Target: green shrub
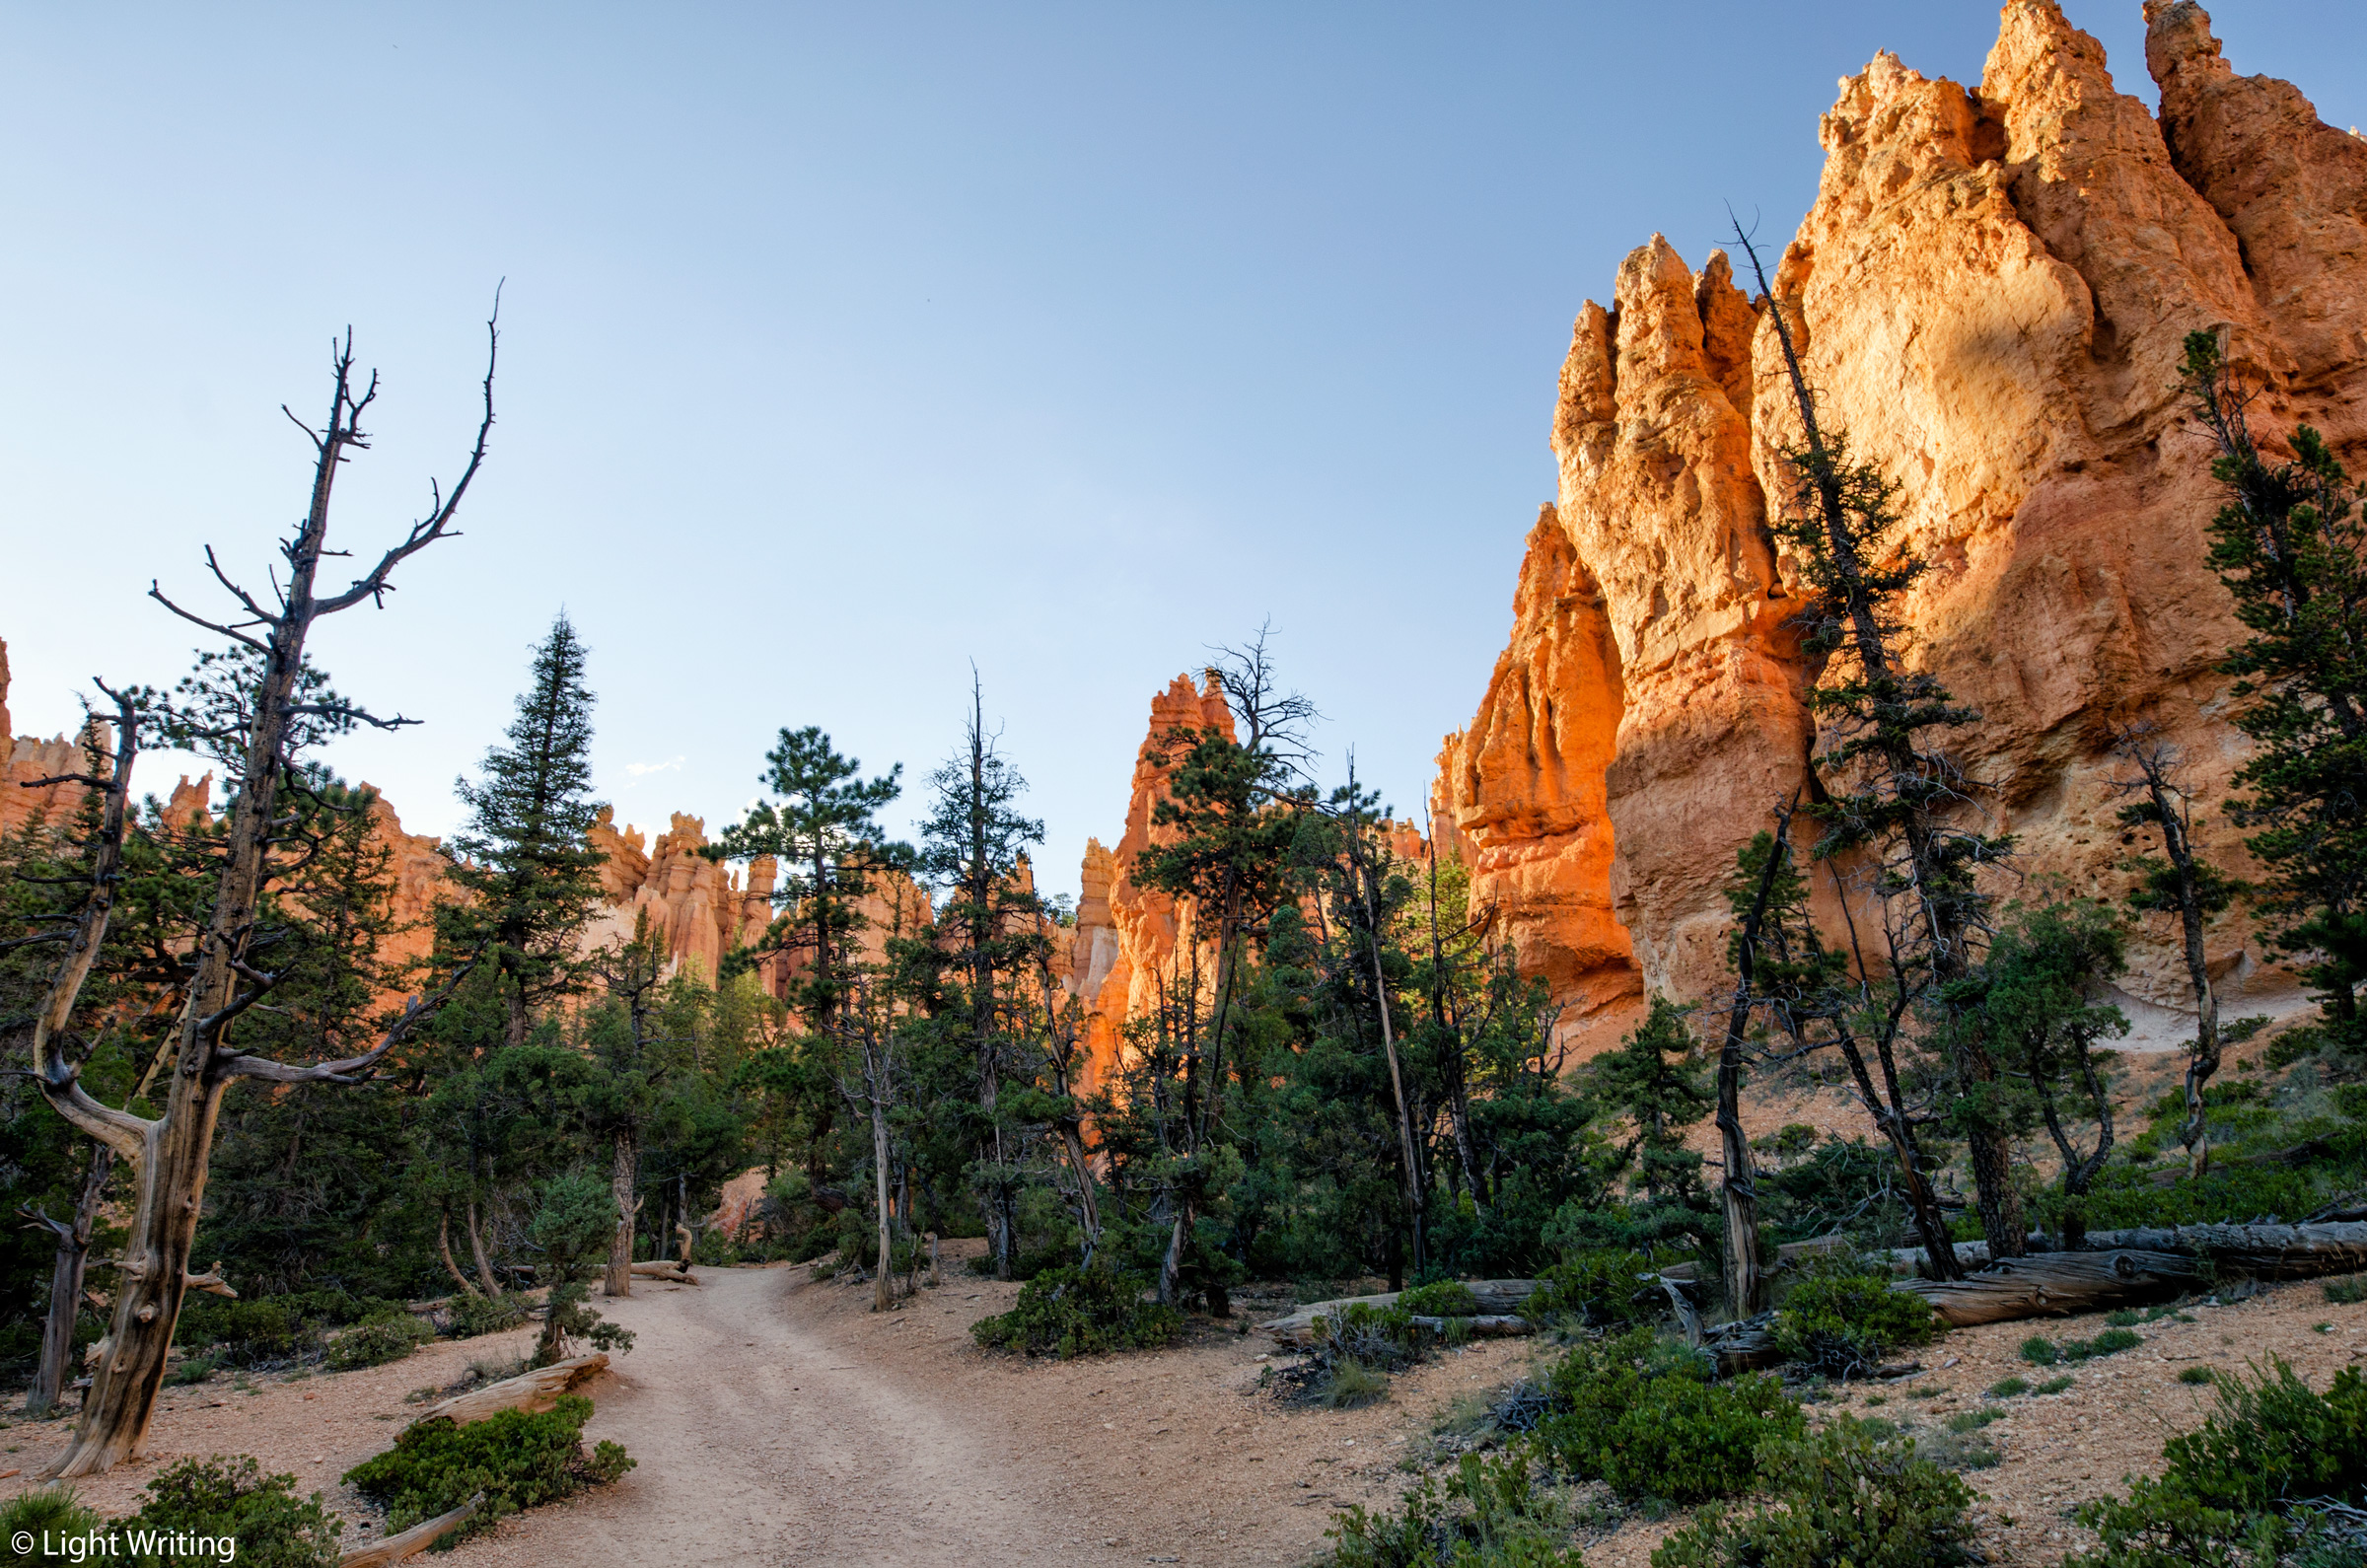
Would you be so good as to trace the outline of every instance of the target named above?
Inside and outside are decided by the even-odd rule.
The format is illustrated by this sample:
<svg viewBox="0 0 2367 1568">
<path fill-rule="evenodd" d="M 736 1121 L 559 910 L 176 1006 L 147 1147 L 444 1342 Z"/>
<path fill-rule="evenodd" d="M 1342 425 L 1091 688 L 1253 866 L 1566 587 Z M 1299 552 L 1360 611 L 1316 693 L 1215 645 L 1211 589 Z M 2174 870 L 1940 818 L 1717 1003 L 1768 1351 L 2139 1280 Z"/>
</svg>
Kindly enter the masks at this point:
<svg viewBox="0 0 2367 1568">
<path fill-rule="evenodd" d="M 2052 1366 L 2062 1362 L 2075 1363 L 2127 1350 L 2143 1343 L 2142 1337 L 2132 1329 L 2123 1327 L 2108 1327 L 2091 1340 L 2067 1339 L 2059 1342 L 2051 1341 L 2042 1336 L 2032 1336 L 2021 1343 L 2020 1354 L 2024 1360 L 2040 1366 Z"/>
<path fill-rule="evenodd" d="M 1660 1343 L 1650 1331 L 1638 1329 L 1606 1341 L 1575 1346 L 1547 1378 L 1556 1410 L 1536 1429 L 1540 1450 L 1560 1470 L 1579 1479 L 1602 1479 L 1623 1496 L 1686 1503 L 1748 1491 L 1756 1476 L 1754 1456 L 1760 1443 L 1801 1434 L 1807 1424 L 1798 1404 L 1783 1394 L 1779 1382 L 1763 1373 L 1712 1383 L 1710 1361 L 1698 1351 Z"/>
<path fill-rule="evenodd" d="M 2061 1375 L 2037 1385 L 2033 1391 L 2039 1395 L 2048 1395 L 2057 1394 L 2067 1390 L 2074 1385 L 2074 1379 L 2068 1375 Z"/>
<path fill-rule="evenodd" d="M 594 1409 L 590 1398 L 563 1394 L 550 1410 L 533 1414 L 514 1408 L 461 1427 L 445 1416 L 409 1427 L 397 1439 L 394 1447 L 348 1471 L 343 1479 L 389 1510 L 388 1529 L 395 1532 L 458 1507 L 480 1490 L 487 1503 L 460 1533 L 471 1533 L 491 1526 L 498 1518 L 614 1479 L 635 1464 L 619 1444 L 602 1441 L 588 1457 L 581 1445 L 581 1428 Z"/>
<path fill-rule="evenodd" d="M 1847 1254 L 1831 1254 L 1808 1265 L 1776 1314 L 1772 1337 L 1783 1355 L 1829 1377 L 1844 1378 L 1874 1371 L 1886 1349 L 1900 1345 L 1924 1343 L 1936 1332 L 1933 1311 L 1919 1296 L 1893 1288 L 1888 1273 L 1872 1270 Z"/>
<path fill-rule="evenodd" d="M 1739 1517 L 1719 1508 L 1710 1508 L 1652 1553 L 1653 1568 L 1944 1568 L 1975 1561 L 1973 1529 L 1966 1514 L 1973 1495 L 1961 1480 L 1915 1455 L 1914 1444 L 1845 1415 L 1814 1436 L 1792 1436 L 1764 1444 L 1756 1462 L 1775 1504 Z"/>
<path fill-rule="evenodd" d="M 1428 1351 L 1429 1341 L 1425 1330 L 1400 1304 L 1380 1309 L 1363 1302 L 1351 1302 L 1337 1314 L 1319 1317 L 1315 1322 L 1315 1356 L 1327 1367 L 1340 1360 L 1353 1360 L 1377 1372 L 1394 1373 L 1420 1362 Z"/>
<path fill-rule="evenodd" d="M 300 1499 L 292 1475 L 263 1476 L 254 1458 L 215 1456 L 208 1460 L 186 1460 L 166 1469 L 147 1484 L 141 1509 L 112 1527 L 128 1535 L 142 1531 L 236 1538 L 236 1561 L 251 1568 L 331 1568 L 338 1560 L 343 1520 L 325 1511 L 319 1491 Z M 125 1560 L 143 1565 L 226 1560 L 219 1556 L 204 1558 L 135 1554 Z"/>
<path fill-rule="evenodd" d="M 1988 1396 L 1996 1398 L 2009 1398 L 2027 1392 L 2031 1387 L 2028 1381 L 2019 1376 L 2005 1378 L 1992 1385 L 1987 1390 Z"/>
<path fill-rule="evenodd" d="M 1013 1310 L 981 1319 L 970 1330 L 980 1346 L 1066 1358 L 1120 1350 L 1156 1348 L 1172 1342 L 1182 1332 L 1182 1316 L 1173 1308 L 1142 1300 L 1149 1282 L 1131 1273 L 1066 1266 L 1044 1270 L 1022 1287 Z"/>
<path fill-rule="evenodd" d="M 2033 1336 L 2024 1339 L 2019 1348 L 2020 1358 L 2027 1362 L 2039 1366 L 2052 1366 L 2059 1360 L 2060 1354 L 2054 1343 L 2044 1336 Z"/>
<path fill-rule="evenodd" d="M 424 1321 L 408 1313 L 398 1310 L 368 1319 L 342 1331 L 327 1344 L 326 1363 L 333 1371 L 350 1371 L 389 1363 L 408 1357 L 419 1345 L 434 1336 Z"/>
<path fill-rule="evenodd" d="M 446 1308 L 449 1336 L 455 1339 L 470 1338 L 520 1327 L 528 1321 L 528 1301 L 523 1295 L 505 1292 L 491 1297 L 465 1295 L 453 1299 Z"/>
<path fill-rule="evenodd" d="M 2177 1382 L 2188 1385 L 2205 1385 L 2214 1382 L 2214 1374 L 2211 1369 L 2201 1366 L 2191 1366 L 2184 1369 L 2177 1375 Z"/>
<path fill-rule="evenodd" d="M 232 1300 L 193 1292 L 185 1298 L 180 1316 L 176 1324 L 175 1341 L 185 1347 L 213 1347 L 221 1359 L 240 1367 L 284 1360 L 296 1355 L 305 1336 L 300 1319 L 290 1312 L 284 1300 L 268 1298 Z"/>
<path fill-rule="evenodd" d="M 71 1486 L 46 1486 L 26 1491 L 0 1505 L 0 1541 L 9 1541 L 20 1532 L 32 1532 L 37 1540 L 44 1531 L 54 1535 L 75 1536 L 106 1528 L 105 1517 L 83 1504 Z M 20 1552 L 1 1561 L 31 1565 L 40 1560 L 31 1553 Z"/>
<path fill-rule="evenodd" d="M 2272 1356 L 2269 1368 L 2247 1378 L 2215 1376 L 2220 1405 L 2199 1429 L 2172 1438 L 2163 1448 L 2167 1465 L 2162 1477 L 2134 1481 L 2127 1499 L 2106 1498 L 2083 1506 L 2076 1516 L 2102 1538 L 2099 1550 L 2067 1559 L 2066 1568 L 2165 1568 L 2301 1559 L 2322 1531 L 2301 1503 L 2330 1502 L 2354 1507 L 2367 1500 L 2367 1382 L 2354 1367 L 2338 1372 L 2324 1396 L 2310 1390 L 2285 1362 Z"/>
<path fill-rule="evenodd" d="M 1335 1568 L 1584 1568 L 1579 1550 L 1569 1541 L 1569 1522 L 1558 1501 L 1535 1487 L 1529 1459 L 1521 1454 L 1488 1460 L 1467 1454 L 1451 1474 L 1427 1478 L 1411 1490 L 1394 1514 L 1370 1515 L 1359 1505 L 1337 1515 L 1326 1535 L 1338 1542 L 1329 1560 Z"/>
<path fill-rule="evenodd" d="M 1405 1291 L 1398 1297 L 1397 1307 L 1408 1315 L 1447 1318 L 1476 1316 L 1479 1312 L 1478 1300 L 1467 1284 L 1447 1279 Z"/>
<path fill-rule="evenodd" d="M 1619 1249 L 1579 1251 L 1542 1274 L 1540 1287 L 1521 1307 L 1522 1315 L 1540 1323 L 1570 1316 L 1591 1327 L 1622 1326 L 1650 1320 L 1660 1313 L 1664 1297 L 1648 1276 L 1657 1271 L 1645 1252 Z"/>
<path fill-rule="evenodd" d="M 224 1358 L 219 1356 L 196 1356 L 185 1358 L 168 1374 L 164 1381 L 167 1386 L 187 1386 L 201 1383 L 214 1372 Z"/>
<path fill-rule="evenodd" d="M 2329 1281 L 2323 1286 L 2325 1298 L 2330 1304 L 2352 1305 L 2367 1301 L 2367 1276 L 2353 1276 L 2344 1279 Z"/>
<path fill-rule="evenodd" d="M 2139 1314 L 2132 1310 L 2122 1309 L 2108 1313 L 2106 1319 L 2108 1324 L 2115 1327 L 2126 1328 L 2136 1326 L 2142 1319 Z"/>
</svg>

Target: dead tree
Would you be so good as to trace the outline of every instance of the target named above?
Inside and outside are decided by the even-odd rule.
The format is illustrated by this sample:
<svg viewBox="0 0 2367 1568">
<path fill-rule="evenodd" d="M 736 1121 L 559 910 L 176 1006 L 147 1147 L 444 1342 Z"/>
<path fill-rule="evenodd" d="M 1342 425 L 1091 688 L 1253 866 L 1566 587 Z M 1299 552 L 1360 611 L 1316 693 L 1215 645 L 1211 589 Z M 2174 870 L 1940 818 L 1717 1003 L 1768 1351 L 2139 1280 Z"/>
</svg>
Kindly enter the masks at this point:
<svg viewBox="0 0 2367 1568">
<path fill-rule="evenodd" d="M 1788 860 L 1790 824 L 1799 799 L 1796 794 L 1777 814 L 1777 827 L 1760 872 L 1747 898 L 1735 899 L 1740 921 L 1731 945 L 1737 982 L 1719 1057 L 1715 1121 L 1720 1134 L 1723 1173 L 1720 1184 L 1726 1235 L 1725 1282 L 1730 1312 L 1740 1319 L 1758 1312 L 1766 1283 L 1760 1268 L 1756 1183 L 1750 1147 L 1740 1119 L 1739 1105 L 1743 1075 L 1750 1049 L 1751 1019 L 1757 1002 L 1754 992 L 1760 936 Z"/>
<path fill-rule="evenodd" d="M 19 1213 L 32 1224 L 51 1232 L 56 1244 L 50 1299 L 45 1320 L 39 1364 L 25 1407 L 28 1418 L 43 1418 L 61 1400 L 71 1360 L 73 1332 L 79 1312 L 90 1247 L 97 1217 L 113 1165 L 114 1152 L 108 1145 L 95 1141 L 91 1146 L 83 1185 L 71 1221 L 60 1221 L 29 1203 Z"/>
<path fill-rule="evenodd" d="M 306 660 L 308 638 L 321 618 L 366 604 L 383 607 L 395 567 L 446 535 L 485 456 L 492 420 L 494 322 L 490 321 L 482 417 L 463 473 L 448 494 L 434 486 L 428 512 L 344 590 L 323 594 L 317 580 L 329 549 L 330 499 L 338 469 L 369 441 L 358 423 L 378 393 L 376 377 L 357 390 L 350 333 L 334 348 L 331 407 L 322 430 L 304 426 L 317 456 L 309 508 L 293 535 L 283 539 L 269 595 L 260 599 L 228 576 L 209 547 L 206 565 L 237 607 L 220 622 L 178 606 L 152 584 L 150 595 L 179 616 L 227 640 L 242 687 L 232 700 L 179 718 L 175 737 L 200 740 L 234 765 L 235 799 L 206 924 L 195 940 L 193 982 L 178 1033 L 163 1113 L 152 1120 L 101 1104 L 79 1084 L 80 1053 L 67 1026 L 103 941 L 121 865 L 127 802 L 143 715 L 129 697 L 119 698 L 113 777 L 87 781 L 107 791 L 91 894 L 34 1027 L 33 1061 L 44 1098 L 53 1108 L 131 1167 L 136 1192 L 112 1318 L 76 1435 L 51 1476 L 99 1474 L 140 1450 L 157 1399 L 184 1290 L 222 1096 L 244 1077 L 279 1085 L 360 1083 L 452 992 L 414 998 L 374 1047 L 349 1058 L 299 1066 L 251 1055 L 232 1042 L 232 1026 L 281 983 L 259 916 L 302 781 L 295 754 L 308 740 L 365 723 L 387 730 L 417 721 L 378 718 L 328 692 Z"/>
<path fill-rule="evenodd" d="M 2150 825 L 2161 839 L 2162 857 L 2141 857 L 2136 865 L 2143 878 L 2130 900 L 2141 911 L 2175 913 L 2180 920 L 2184 957 L 2196 1009 L 2196 1030 L 2184 1084 L 2187 1117 L 2180 1136 L 2188 1153 L 2189 1174 L 2199 1178 L 2209 1164 L 2202 1090 L 2221 1065 L 2221 1041 L 2217 998 L 2207 967 L 2204 937 L 2207 918 L 2229 906 L 2237 887 L 2196 855 L 2191 836 L 2191 795 L 2183 785 L 2183 759 L 2150 723 L 2140 723 L 2115 733 L 2115 749 L 2137 767 L 2135 778 L 2114 780 L 2116 792 L 2139 797 L 2119 810 L 2118 820 L 2129 828 Z"/>
</svg>

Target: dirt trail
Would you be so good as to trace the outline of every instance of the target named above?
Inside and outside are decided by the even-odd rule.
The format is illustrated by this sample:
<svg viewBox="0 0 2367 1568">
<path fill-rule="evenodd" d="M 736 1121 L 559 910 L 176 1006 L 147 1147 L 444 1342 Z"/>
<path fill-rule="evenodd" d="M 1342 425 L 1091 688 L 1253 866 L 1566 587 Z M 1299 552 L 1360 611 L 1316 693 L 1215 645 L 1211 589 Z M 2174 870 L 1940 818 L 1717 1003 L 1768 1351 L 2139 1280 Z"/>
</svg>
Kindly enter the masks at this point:
<svg viewBox="0 0 2367 1568">
<path fill-rule="evenodd" d="M 586 1438 L 623 1441 L 638 1464 L 621 1482 L 564 1508 L 541 1511 L 458 1550 L 456 1565 L 607 1565 L 623 1562 L 976 1565 L 979 1542 L 1041 1539 L 1047 1506 L 1014 1464 L 1006 1431 L 991 1412 L 952 1408 L 881 1381 L 872 1359 L 831 1341 L 789 1308 L 806 1270 L 703 1270 L 699 1289 L 659 1287 L 600 1308 L 637 1334 L 636 1346 L 592 1392 L 599 1406 Z M 1030 1553 L 1037 1562 L 1066 1563 L 1057 1553 Z"/>
</svg>

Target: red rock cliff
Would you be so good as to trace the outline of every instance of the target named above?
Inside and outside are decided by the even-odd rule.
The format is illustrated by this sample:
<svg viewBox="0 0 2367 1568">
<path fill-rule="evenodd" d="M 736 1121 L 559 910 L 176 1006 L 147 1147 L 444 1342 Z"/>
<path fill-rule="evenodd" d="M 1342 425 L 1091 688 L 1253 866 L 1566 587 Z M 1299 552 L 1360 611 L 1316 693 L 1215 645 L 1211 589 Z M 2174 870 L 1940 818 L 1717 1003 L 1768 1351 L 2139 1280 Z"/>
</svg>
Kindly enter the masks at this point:
<svg viewBox="0 0 2367 1568">
<path fill-rule="evenodd" d="M 1886 53 L 1847 81 L 1821 127 L 1827 162 L 1818 198 L 1773 277 L 1828 419 L 1899 485 L 1911 545 L 1934 565 L 1905 606 L 1921 658 L 1983 715 L 1962 750 L 1998 825 L 2021 836 L 2023 869 L 2102 891 L 2122 887 L 2108 725 L 2148 718 L 2183 748 L 2205 800 L 2216 802 L 2243 754 L 2212 661 L 2238 633 L 2226 596 L 2204 564 L 2210 452 L 2176 389 L 2184 333 L 2215 327 L 2265 394 L 2254 413 L 2262 433 L 2318 424 L 2357 473 L 2367 452 L 2367 144 L 2324 124 L 2291 85 L 2232 73 L 2196 5 L 2149 3 L 2148 64 L 2163 93 L 2160 119 L 2115 87 L 2100 46 L 2047 0 L 2012 0 L 1977 91 L 1924 77 Z M 1815 730 L 1801 697 L 1813 677 L 1786 624 L 1795 573 L 1765 526 L 1789 492 L 1779 447 L 1797 427 L 1764 299 L 1747 299 L 1718 251 L 1695 272 L 1658 236 L 1621 264 L 1609 309 L 1588 301 L 1576 324 L 1552 427 L 1559 490 L 1529 538 L 1510 639 L 1472 723 L 1444 744 L 1433 809 L 1525 954 L 1581 1020 L 1644 986 L 1697 998 L 1723 987 L 1726 911 L 1719 890 L 1737 848 L 1805 778 Z M 2211 959 L 2234 991 L 2271 1000 L 2288 985 L 2248 951 L 2242 917 L 2214 931 Z M 2175 1008 L 2185 980 L 2165 944 L 2141 949 L 2129 991 Z M 2201 825 L 2210 852 L 2240 862 L 2232 829 L 2214 811 Z"/>
</svg>

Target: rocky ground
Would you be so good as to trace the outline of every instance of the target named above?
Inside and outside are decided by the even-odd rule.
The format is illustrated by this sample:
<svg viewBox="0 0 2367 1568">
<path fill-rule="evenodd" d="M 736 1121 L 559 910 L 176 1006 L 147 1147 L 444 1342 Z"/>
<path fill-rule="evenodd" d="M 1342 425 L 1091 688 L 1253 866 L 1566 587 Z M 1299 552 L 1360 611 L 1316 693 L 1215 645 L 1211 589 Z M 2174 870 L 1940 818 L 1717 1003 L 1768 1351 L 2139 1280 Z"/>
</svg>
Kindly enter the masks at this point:
<svg viewBox="0 0 2367 1568">
<path fill-rule="evenodd" d="M 868 1290 L 810 1281 L 806 1268 L 702 1270 L 703 1288 L 661 1287 L 607 1306 L 640 1340 L 591 1391 L 600 1406 L 587 1435 L 625 1443 L 639 1466 L 613 1487 L 516 1519 L 458 1549 L 456 1568 L 641 1562 L 919 1564 L 1304 1563 L 1319 1553 L 1333 1510 L 1393 1501 L 1458 1416 L 1550 1351 L 1520 1340 L 1456 1350 L 1397 1382 L 1387 1402 L 1349 1413 L 1283 1405 L 1260 1386 L 1270 1350 L 1258 1335 L 1199 1320 L 1185 1343 L 1164 1353 L 1037 1364 L 975 1350 L 967 1325 L 1008 1304 L 1016 1288 L 955 1274 L 889 1316 L 868 1313 Z M 1899 1419 L 1921 1439 L 1995 1450 L 1996 1463 L 1967 1474 L 1980 1492 L 1983 1538 L 2000 1562 L 2050 1565 L 2081 1540 L 2065 1510 L 2156 1465 L 2164 1438 L 2200 1420 L 2210 1390 L 2177 1382 L 2180 1370 L 2283 1355 L 2318 1388 L 2367 1351 L 2367 1306 L 2331 1306 L 2313 1282 L 2140 1326 L 2140 1347 L 2066 1369 L 2032 1369 L 2017 1352 L 2030 1334 L 2090 1337 L 2102 1319 L 1960 1330 L 1921 1353 L 1923 1375 L 1842 1392 L 1816 1407 Z M 431 1346 L 399 1364 L 349 1374 L 211 1382 L 173 1391 L 153 1428 L 151 1456 L 82 1488 L 103 1511 L 127 1512 L 156 1469 L 182 1456 L 247 1452 L 320 1489 L 371 1538 L 370 1509 L 336 1485 L 342 1470 L 383 1448 L 417 1407 L 404 1396 L 524 1348 L 524 1334 Z M 1585 1553 L 1594 1568 L 1640 1568 L 1678 1520 L 1634 1517 L 1594 1527 Z M 24 1488 L 62 1443 L 63 1424 L 12 1421 L 0 1434 L 1 1495 Z M 2011 1375 L 2037 1382 L 2061 1370 L 2073 1380 L 2064 1393 L 1992 1398 L 1983 1391 Z M 1974 1434 L 1949 1434 L 1948 1417 L 1993 1408 L 2003 1416 Z"/>
</svg>

